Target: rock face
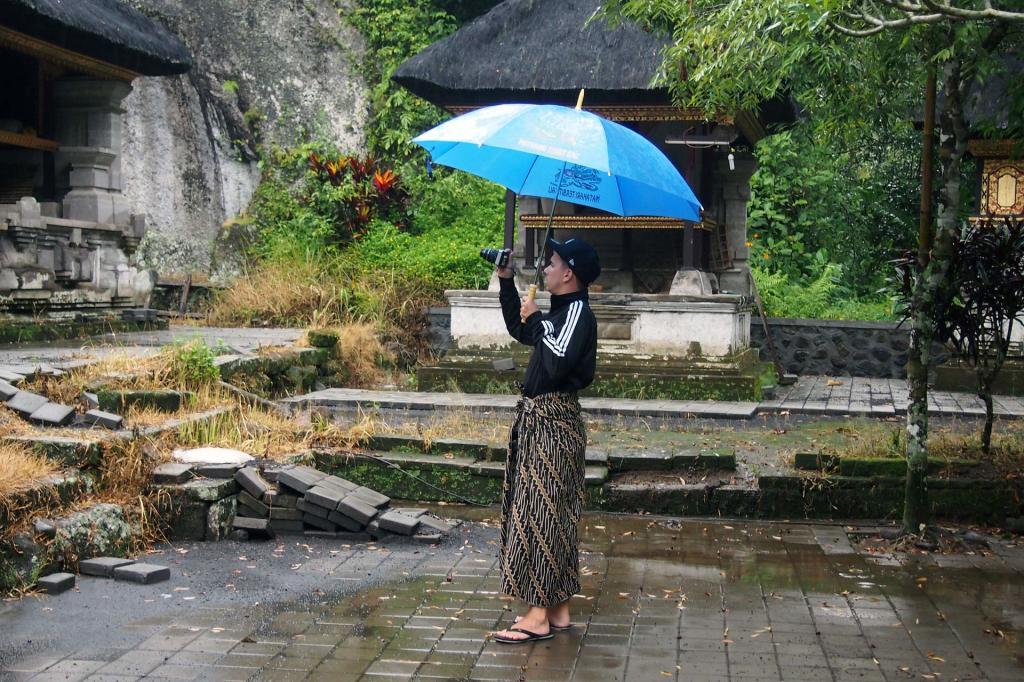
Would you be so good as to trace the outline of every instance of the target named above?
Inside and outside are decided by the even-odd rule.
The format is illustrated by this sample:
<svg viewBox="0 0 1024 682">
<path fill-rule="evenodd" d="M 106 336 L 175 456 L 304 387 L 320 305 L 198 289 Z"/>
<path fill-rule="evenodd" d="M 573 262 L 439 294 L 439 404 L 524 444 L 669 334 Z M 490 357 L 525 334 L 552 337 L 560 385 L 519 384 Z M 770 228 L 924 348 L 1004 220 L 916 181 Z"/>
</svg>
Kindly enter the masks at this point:
<svg viewBox="0 0 1024 682">
<path fill-rule="evenodd" d="M 360 150 L 366 116 L 366 87 L 355 71 L 364 48 L 361 36 L 338 13 L 350 11 L 348 2 L 339 10 L 333 0 L 313 0 L 299 4 L 260 0 L 131 0 L 131 4 L 174 31 L 192 51 L 195 65 L 191 73 L 178 77 L 137 79 L 125 103 L 124 155 L 122 161 L 125 190 L 134 211 L 146 214 L 149 231 L 139 253 L 147 263 L 166 273 L 203 270 L 231 258 L 229 254 L 213 254 L 213 243 L 224 222 L 246 207 L 260 178 L 255 150 L 258 144 L 292 145 L 304 135 L 330 139 L 343 149 Z"/>
</svg>

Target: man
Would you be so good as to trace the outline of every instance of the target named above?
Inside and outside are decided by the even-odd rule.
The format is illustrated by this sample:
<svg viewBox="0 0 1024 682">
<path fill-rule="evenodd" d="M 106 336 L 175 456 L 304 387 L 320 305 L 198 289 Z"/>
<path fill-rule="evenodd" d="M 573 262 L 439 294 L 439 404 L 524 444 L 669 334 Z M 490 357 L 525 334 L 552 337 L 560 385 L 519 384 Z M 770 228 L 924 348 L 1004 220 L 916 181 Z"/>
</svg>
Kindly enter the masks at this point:
<svg viewBox="0 0 1024 682">
<path fill-rule="evenodd" d="M 594 248 L 579 238 L 562 242 L 547 240 L 552 251 L 549 264 L 544 269 L 545 287 L 551 295 L 550 313 L 542 314 L 534 301 L 519 297 L 511 268 L 498 268 L 502 312 L 508 331 L 517 341 L 533 347 L 510 434 L 503 489 L 500 560 L 503 592 L 524 601 L 530 607 L 512 627 L 494 634 L 495 641 L 512 644 L 552 638 L 553 631 L 571 628 L 569 601 L 579 590 L 577 525 L 583 506 L 586 433 L 576 393 L 592 383 L 596 365 L 597 323 L 588 303 L 587 286 L 600 275 L 599 261 Z"/>
</svg>

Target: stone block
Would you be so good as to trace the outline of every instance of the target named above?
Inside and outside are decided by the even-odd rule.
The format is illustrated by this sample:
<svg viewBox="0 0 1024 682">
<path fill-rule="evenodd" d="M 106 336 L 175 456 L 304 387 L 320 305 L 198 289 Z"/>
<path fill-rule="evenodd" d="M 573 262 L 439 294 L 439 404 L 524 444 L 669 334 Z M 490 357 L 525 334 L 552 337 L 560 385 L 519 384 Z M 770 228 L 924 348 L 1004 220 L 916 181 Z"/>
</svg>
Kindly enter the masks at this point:
<svg viewBox="0 0 1024 682">
<path fill-rule="evenodd" d="M 317 485 L 330 487 L 348 492 L 354 491 L 360 487 L 358 484 L 352 482 L 334 475 L 329 475 L 317 482 Z"/>
<path fill-rule="evenodd" d="M 83 414 L 83 421 L 88 424 L 102 427 L 114 430 L 119 429 L 123 426 L 124 420 L 122 416 L 101 410 L 97 409 L 92 409 Z"/>
<path fill-rule="evenodd" d="M 249 518 L 267 518 L 266 516 L 243 505 L 239 504 L 236 509 L 236 515 L 239 516 Z"/>
<path fill-rule="evenodd" d="M 337 332 L 330 330 L 321 329 L 315 330 L 307 330 L 307 339 L 310 345 L 317 348 L 334 348 L 337 344 L 339 340 L 339 336 Z"/>
<path fill-rule="evenodd" d="M 418 518 L 422 516 L 429 511 L 425 508 L 393 508 L 392 511 L 400 513 L 414 518 Z"/>
<path fill-rule="evenodd" d="M 236 464 L 204 464 L 195 468 L 196 475 L 206 478 L 221 479 L 234 479 L 236 474 L 240 467 Z"/>
<path fill-rule="evenodd" d="M 319 484 L 307 490 L 303 499 L 307 502 L 324 508 L 330 511 L 337 509 L 338 505 L 344 498 L 349 493 L 331 486 L 323 486 Z"/>
<path fill-rule="evenodd" d="M 238 470 L 234 475 L 235 481 L 250 495 L 258 501 L 270 488 L 270 485 L 262 478 L 257 470 L 253 467 L 245 467 Z"/>
<path fill-rule="evenodd" d="M 167 580 L 170 578 L 170 571 L 169 567 L 152 564 L 140 563 L 134 563 L 129 565 L 119 567 L 114 569 L 113 574 L 113 578 L 120 581 L 133 582 L 141 584 L 150 584 Z"/>
<path fill-rule="evenodd" d="M 232 529 L 232 524 L 238 508 L 237 497 L 232 496 L 210 504 L 207 511 L 205 540 L 210 541 L 218 541 L 227 537 Z"/>
<path fill-rule="evenodd" d="M 97 557 L 95 558 L 82 560 L 79 564 L 79 571 L 82 575 L 86 575 L 109 578 L 113 576 L 113 572 L 117 568 L 135 563 L 134 560 L 118 557 Z"/>
<path fill-rule="evenodd" d="M 263 531 L 268 530 L 269 520 L 236 516 L 233 522 L 233 528 L 237 529 Z"/>
<path fill-rule="evenodd" d="M 31 414 L 49 402 L 47 398 L 37 394 L 25 391 L 18 391 L 15 395 L 6 402 L 7 407 L 11 409 L 24 418 L 29 418 Z"/>
<path fill-rule="evenodd" d="M 330 512 L 331 511 L 307 502 L 303 499 L 299 499 L 296 504 L 296 508 L 303 513 L 313 515 L 323 519 L 327 519 Z"/>
<path fill-rule="evenodd" d="M 302 520 L 278 519 L 271 518 L 268 524 L 268 529 L 273 532 L 292 533 L 301 533 L 305 528 Z"/>
<path fill-rule="evenodd" d="M 324 518 L 310 514 L 303 514 L 303 523 L 318 529 L 331 532 L 335 532 L 339 529 L 335 524 Z"/>
<path fill-rule="evenodd" d="M 366 525 L 366 531 L 373 539 L 378 539 L 389 533 L 381 528 L 378 520 L 375 519 Z"/>
<path fill-rule="evenodd" d="M 409 516 L 393 511 L 389 511 L 381 514 L 378 519 L 381 528 L 388 531 L 401 535 L 409 536 L 413 534 L 420 523 L 419 519 L 415 517 Z"/>
<path fill-rule="evenodd" d="M 278 483 L 300 494 L 303 494 L 320 480 L 327 475 L 310 468 L 297 466 L 290 469 L 286 469 L 279 472 L 278 477 Z"/>
<path fill-rule="evenodd" d="M 295 509 L 296 505 L 300 498 L 297 496 L 286 494 L 282 494 L 279 491 L 269 499 L 265 496 L 264 500 L 272 507 L 276 508 L 278 507 L 282 508 Z"/>
<path fill-rule="evenodd" d="M 153 482 L 159 484 L 178 484 L 187 482 L 193 478 L 192 467 L 187 464 L 170 462 L 158 465 L 152 472 Z"/>
<path fill-rule="evenodd" d="M 342 500 L 338 506 L 337 511 L 362 524 L 365 525 L 375 518 L 378 512 L 377 508 L 363 499 L 355 493 L 351 493 Z"/>
<path fill-rule="evenodd" d="M 248 493 L 249 492 L 242 490 L 238 496 L 238 501 L 240 505 L 246 507 L 260 517 L 267 517 L 270 510 L 268 506 Z"/>
<path fill-rule="evenodd" d="M 52 538 L 56 536 L 57 527 L 51 520 L 39 518 L 35 520 L 33 524 L 33 530 L 37 534 Z"/>
<path fill-rule="evenodd" d="M 6 402 L 15 396 L 20 390 L 5 380 L 0 379 L 0 401 Z"/>
<path fill-rule="evenodd" d="M 68 590 L 74 587 L 76 579 L 75 575 L 68 573 L 55 573 L 40 578 L 37 583 L 37 587 L 43 592 L 47 594 L 59 594 Z"/>
<path fill-rule="evenodd" d="M 269 510 L 269 517 L 273 520 L 301 520 L 303 512 L 297 509 L 293 508 L 275 507 L 271 506 Z"/>
<path fill-rule="evenodd" d="M 84 404 L 91 410 L 99 408 L 99 404 L 98 399 L 95 393 L 87 391 L 84 391 L 81 395 L 81 399 Z"/>
<path fill-rule="evenodd" d="M 238 492 L 238 487 L 234 480 L 210 479 L 195 479 L 181 486 L 180 490 L 193 499 L 205 502 L 214 502 L 225 498 Z"/>
<path fill-rule="evenodd" d="M 378 509 L 385 507 L 390 503 L 390 498 L 380 493 L 365 487 L 359 487 L 350 494 L 356 497 Z"/>
<path fill-rule="evenodd" d="M 337 511 L 331 511 L 327 519 L 334 523 L 346 531 L 357 532 L 363 530 L 365 524 L 363 524 Z"/>
</svg>

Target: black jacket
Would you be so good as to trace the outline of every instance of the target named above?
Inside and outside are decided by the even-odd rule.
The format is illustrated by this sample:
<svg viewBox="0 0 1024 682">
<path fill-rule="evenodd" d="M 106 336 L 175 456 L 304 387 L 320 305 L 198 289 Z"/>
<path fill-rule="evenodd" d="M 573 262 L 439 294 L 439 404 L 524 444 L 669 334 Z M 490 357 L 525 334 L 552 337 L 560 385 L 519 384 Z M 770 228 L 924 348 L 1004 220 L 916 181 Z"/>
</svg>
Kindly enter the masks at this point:
<svg viewBox="0 0 1024 682">
<path fill-rule="evenodd" d="M 521 298 L 512 278 L 499 278 L 500 284 L 499 298 L 506 326 L 511 336 L 521 343 L 534 347 L 525 375 L 523 394 L 527 397 L 534 397 L 543 393 L 581 391 L 593 382 L 596 367 L 597 329 L 596 319 L 590 308 L 586 290 L 563 295 L 552 295 L 550 312 L 546 315 L 539 311 L 534 313 L 523 323 L 520 318 Z"/>
</svg>

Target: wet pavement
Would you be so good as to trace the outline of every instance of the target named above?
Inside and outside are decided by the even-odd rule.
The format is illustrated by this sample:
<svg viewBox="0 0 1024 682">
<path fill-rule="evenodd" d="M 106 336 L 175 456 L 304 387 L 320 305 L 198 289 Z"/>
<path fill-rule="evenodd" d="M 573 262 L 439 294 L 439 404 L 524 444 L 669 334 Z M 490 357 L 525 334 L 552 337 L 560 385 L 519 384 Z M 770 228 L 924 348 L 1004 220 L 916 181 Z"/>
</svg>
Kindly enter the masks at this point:
<svg viewBox="0 0 1024 682">
<path fill-rule="evenodd" d="M 449 515 L 475 518 L 438 547 L 403 541 L 386 545 L 344 545 L 332 540 L 292 537 L 264 543 L 212 543 L 163 548 L 163 562 L 173 565 L 171 582 L 146 587 L 81 578 L 78 591 L 54 597 L 32 597 L 0 606 L 0 678 L 14 680 L 332 680 L 666 680 L 746 681 L 763 680 L 1024 680 L 1024 546 L 996 542 L 991 554 L 909 557 L 857 553 L 842 526 L 591 515 L 582 520 L 582 589 L 573 602 L 574 628 L 547 641 L 509 647 L 488 639 L 488 632 L 508 625 L 515 614 L 499 592 L 494 510 L 442 507 Z"/>
</svg>

